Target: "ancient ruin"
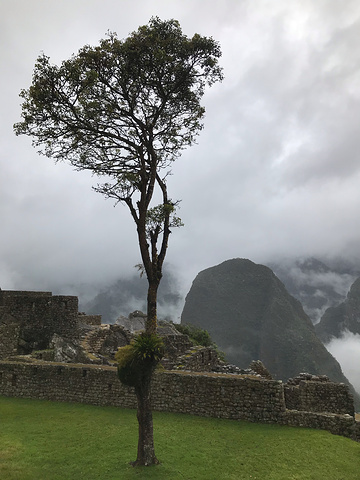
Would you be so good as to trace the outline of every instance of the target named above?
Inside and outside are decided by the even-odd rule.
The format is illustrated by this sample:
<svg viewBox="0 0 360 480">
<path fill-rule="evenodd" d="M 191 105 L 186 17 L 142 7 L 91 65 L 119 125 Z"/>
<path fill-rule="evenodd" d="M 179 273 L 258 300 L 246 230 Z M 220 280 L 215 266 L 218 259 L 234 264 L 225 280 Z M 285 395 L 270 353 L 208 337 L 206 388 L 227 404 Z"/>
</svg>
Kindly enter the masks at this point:
<svg viewBox="0 0 360 480">
<path fill-rule="evenodd" d="M 78 313 L 78 297 L 53 295 L 49 292 L 32 292 L 0 290 L 0 395 L 24 397 L 135 408 L 136 401 L 133 389 L 122 385 L 117 377 L 114 355 L 118 348 L 129 343 L 138 330 L 143 328 L 144 314 L 135 311 L 127 319 L 119 318 L 120 324 L 101 324 L 101 316 Z M 161 321 L 157 332 L 163 336 L 166 352 L 161 368 L 156 372 L 152 381 L 153 407 L 156 410 L 252 421 L 319 428 L 360 441 L 360 423 L 355 420 L 353 399 L 348 386 L 332 382 L 325 376 L 302 374 L 286 383 L 272 379 L 271 375 L 259 361 L 253 362 L 250 369 L 243 370 L 220 361 L 214 348 L 194 346 L 188 336 L 179 333 L 172 324 Z"/>
</svg>

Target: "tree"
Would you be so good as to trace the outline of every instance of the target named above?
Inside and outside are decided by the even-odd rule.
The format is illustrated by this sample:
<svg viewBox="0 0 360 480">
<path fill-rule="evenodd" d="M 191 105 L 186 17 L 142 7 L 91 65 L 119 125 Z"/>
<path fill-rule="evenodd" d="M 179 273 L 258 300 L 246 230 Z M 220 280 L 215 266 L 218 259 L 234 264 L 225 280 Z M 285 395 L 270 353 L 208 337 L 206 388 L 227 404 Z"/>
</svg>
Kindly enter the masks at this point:
<svg viewBox="0 0 360 480">
<path fill-rule="evenodd" d="M 170 166 L 185 147 L 192 145 L 203 126 L 202 121 L 205 111 L 200 102 L 206 87 L 222 80 L 222 71 L 218 63 L 221 52 L 218 43 L 211 38 L 196 34 L 191 38 L 185 36 L 176 20 L 163 21 L 156 17 L 123 40 L 119 40 L 116 34 L 111 32 L 95 47 L 87 45 L 59 66 L 53 65 L 45 54 L 40 55 L 35 65 L 31 87 L 20 92 L 22 99 L 22 121 L 14 125 L 15 133 L 32 136 L 34 147 L 40 147 L 40 153 L 59 161 L 67 161 L 78 170 L 89 170 L 99 176 L 105 176 L 105 182 L 96 186 L 95 190 L 128 206 L 136 226 L 142 262 L 141 267 L 148 281 L 146 335 L 150 336 L 156 334 L 157 316 L 157 293 L 172 227 L 182 226 L 181 221 L 176 215 L 177 202 L 169 197 L 166 182 Z M 137 464 L 156 464 L 155 449 L 148 447 L 153 424 L 146 420 L 148 427 L 143 425 L 145 433 L 139 440 Z M 135 387 L 139 405 L 149 392 L 149 381 Z M 154 206 L 154 198 L 161 198 L 160 203 Z"/>
</svg>

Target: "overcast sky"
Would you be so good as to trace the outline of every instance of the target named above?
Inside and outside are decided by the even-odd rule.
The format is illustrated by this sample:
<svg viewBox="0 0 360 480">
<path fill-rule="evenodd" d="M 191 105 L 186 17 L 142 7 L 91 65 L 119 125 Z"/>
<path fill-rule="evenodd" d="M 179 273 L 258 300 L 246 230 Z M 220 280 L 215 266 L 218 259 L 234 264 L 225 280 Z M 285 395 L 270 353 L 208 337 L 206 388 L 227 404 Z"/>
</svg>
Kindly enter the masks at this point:
<svg viewBox="0 0 360 480">
<path fill-rule="evenodd" d="M 15 137 L 11 126 L 20 119 L 20 89 L 29 87 L 35 60 L 42 51 L 58 64 L 86 44 L 97 44 L 108 30 L 117 32 L 122 39 L 155 16 L 178 19 L 186 35 L 202 34 L 220 41 L 225 80 L 208 91 L 203 98 L 206 108 L 205 127 L 196 145 L 188 149 L 176 163 L 169 181 L 169 195 L 175 199 L 182 199 L 180 214 L 185 226 L 173 232 L 169 243 L 168 260 L 188 288 L 198 271 L 234 257 L 244 257 L 264 264 L 279 257 L 329 254 L 360 255 L 360 158 L 360 5 L 359 1 L 325 0 L 86 0 L 3 0 L 0 5 L 0 58 L 2 87 L 0 91 L 0 287 L 4 289 L 44 289 L 55 286 L 108 282 L 120 276 L 132 275 L 139 258 L 135 229 L 126 206 L 114 205 L 90 189 L 96 181 L 84 172 L 76 172 L 67 164 L 57 164 L 37 154 L 28 137 Z"/>
</svg>

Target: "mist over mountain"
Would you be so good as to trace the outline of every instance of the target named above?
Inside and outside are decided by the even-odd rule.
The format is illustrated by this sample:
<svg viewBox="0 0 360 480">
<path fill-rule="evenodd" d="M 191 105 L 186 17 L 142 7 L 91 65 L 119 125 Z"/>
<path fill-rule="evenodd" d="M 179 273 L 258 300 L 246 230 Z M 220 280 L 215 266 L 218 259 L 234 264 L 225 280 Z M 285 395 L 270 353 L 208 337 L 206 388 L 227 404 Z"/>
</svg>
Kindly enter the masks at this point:
<svg viewBox="0 0 360 480">
<path fill-rule="evenodd" d="M 284 284 L 288 292 L 300 301 L 305 311 L 314 324 L 318 323 L 325 312 L 330 307 L 335 307 L 344 300 L 351 285 L 360 274 L 360 269 L 358 261 L 351 261 L 340 258 L 320 260 L 316 258 L 311 257 L 303 259 L 289 259 L 267 264 Z"/>
<path fill-rule="evenodd" d="M 357 280 L 360 276 L 360 263 L 357 257 L 327 257 L 320 260 L 315 258 L 284 260 L 271 264 L 275 272 L 284 283 L 288 291 L 302 303 L 305 311 L 310 317 L 314 324 L 316 333 L 325 344 L 326 348 L 339 362 L 344 373 L 351 383 L 355 386 L 356 390 L 360 393 L 360 307 L 360 293 Z"/>
<path fill-rule="evenodd" d="M 360 278 L 358 278 L 352 285 L 345 300 L 335 307 L 331 307 L 326 310 L 319 323 L 314 327 L 319 338 L 325 343 L 329 343 L 334 338 L 341 338 L 344 334 L 348 332 L 359 335 L 360 333 Z"/>
<path fill-rule="evenodd" d="M 272 262 L 265 262 L 265 265 L 272 269 L 277 276 L 284 284 L 288 292 L 302 303 L 304 309 L 314 324 L 318 323 L 327 308 L 336 306 L 344 301 L 351 285 L 360 274 L 360 262 L 351 262 L 340 258 L 321 260 L 310 257 L 303 259 L 289 258 Z M 115 320 L 118 314 L 125 315 L 137 309 L 142 310 L 146 309 L 147 282 L 145 277 L 135 274 L 124 277 L 120 277 L 107 285 L 75 285 L 63 287 L 49 285 L 49 289 L 60 293 L 67 292 L 79 295 L 82 310 L 93 313 L 102 313 L 105 322 L 111 322 Z M 173 266 L 166 265 L 164 273 L 159 289 L 159 308 L 162 316 L 171 317 L 176 323 L 181 314 L 182 303 L 189 288 L 184 286 Z"/>
<path fill-rule="evenodd" d="M 100 292 L 96 294 L 92 300 L 80 304 L 80 309 L 90 314 L 101 314 L 103 323 L 113 323 L 120 315 L 128 317 L 129 313 L 138 310 L 146 312 L 146 304 L 148 283 L 146 278 L 138 274 L 127 278 L 121 278 L 108 286 L 103 288 Z M 178 313 L 181 307 L 182 297 L 179 292 L 179 288 L 177 279 L 170 268 L 166 268 L 163 273 L 163 277 L 160 283 L 158 294 L 158 316 L 165 319 L 177 320 Z"/>
<path fill-rule="evenodd" d="M 360 274 L 359 262 L 351 262 L 341 258 L 321 260 L 310 257 L 303 259 L 286 259 L 264 263 L 270 268 L 284 284 L 288 292 L 300 301 L 305 311 L 314 324 L 318 323 L 327 308 L 336 306 L 344 301 L 351 285 Z M 112 322 L 120 315 L 125 315 L 134 310 L 146 310 L 147 281 L 145 277 L 135 274 L 124 277 L 121 277 L 106 285 L 75 285 L 64 288 L 49 286 L 50 290 L 54 290 L 60 293 L 64 291 L 79 295 L 80 308 L 86 312 L 103 314 L 103 322 Z M 183 301 L 188 289 L 181 285 L 178 273 L 172 266 L 167 265 L 159 289 L 159 310 L 162 317 L 169 317 L 176 322 L 180 318 Z"/>
<path fill-rule="evenodd" d="M 227 360 L 241 367 L 246 367 L 253 359 L 260 359 L 276 378 L 285 380 L 302 372 L 327 375 L 334 381 L 350 384 L 344 375 L 338 362 L 328 351 L 316 335 L 313 324 L 304 311 L 300 302 L 288 293 L 284 285 L 269 267 L 257 264 L 245 259 L 233 259 L 202 271 L 197 275 L 187 296 L 180 323 L 190 323 L 208 330 L 214 340 L 225 353 Z"/>
</svg>

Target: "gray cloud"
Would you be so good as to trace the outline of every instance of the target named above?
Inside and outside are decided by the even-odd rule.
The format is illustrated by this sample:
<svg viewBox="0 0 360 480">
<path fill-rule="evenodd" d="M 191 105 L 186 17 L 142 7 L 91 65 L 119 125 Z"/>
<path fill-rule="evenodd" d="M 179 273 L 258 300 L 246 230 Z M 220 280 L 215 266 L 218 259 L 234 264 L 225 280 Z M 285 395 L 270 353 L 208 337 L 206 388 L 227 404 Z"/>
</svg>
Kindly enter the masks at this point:
<svg viewBox="0 0 360 480">
<path fill-rule="evenodd" d="M 345 375 L 359 393 L 360 391 L 360 372 L 359 368 L 360 358 L 360 335 L 349 333 L 351 332 L 345 332 L 343 336 L 339 339 L 335 339 L 325 346 L 330 352 L 339 362 Z"/>
<path fill-rule="evenodd" d="M 34 61 L 42 49 L 56 63 L 68 57 L 86 43 L 96 43 L 109 28 L 123 37 L 154 15 L 177 18 L 187 34 L 199 33 L 212 36 L 222 44 L 225 80 L 207 93 L 204 100 L 207 110 L 205 126 L 197 145 L 187 150 L 174 166 L 169 182 L 172 197 L 182 199 L 180 214 L 186 226 L 172 234 L 168 259 L 178 270 L 186 289 L 198 271 L 228 258 L 240 256 L 263 262 L 279 256 L 351 253 L 358 254 L 360 227 L 356 220 L 359 209 L 359 112 L 360 8 L 356 2 L 324 1 L 264 2 L 260 0 L 237 2 L 226 0 L 215 2 L 206 10 L 200 1 L 116 1 L 112 0 L 67 2 L 15 0 L 1 4 L 1 59 L 3 87 L 0 96 L 0 104 L 3 114 L 0 120 L 0 219 L 3 233 L 0 242 L 1 288 L 44 288 L 48 285 L 70 285 L 91 282 L 105 283 L 121 275 L 132 274 L 139 257 L 134 227 L 124 206 L 113 206 L 90 189 L 96 180 L 65 165 L 54 165 L 50 159 L 39 157 L 30 145 L 30 140 L 13 136 L 12 125 L 20 117 L 18 91 L 29 86 Z"/>
</svg>

